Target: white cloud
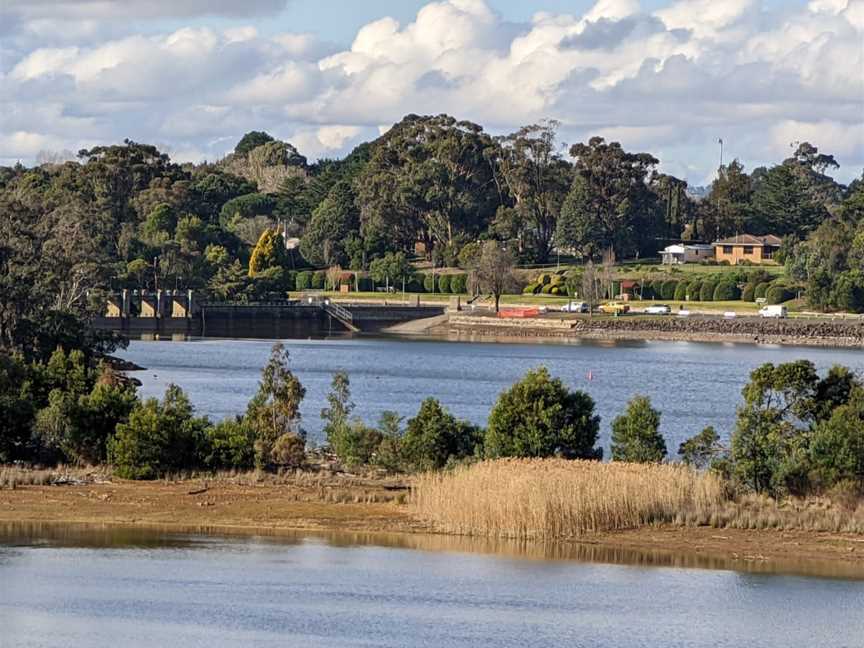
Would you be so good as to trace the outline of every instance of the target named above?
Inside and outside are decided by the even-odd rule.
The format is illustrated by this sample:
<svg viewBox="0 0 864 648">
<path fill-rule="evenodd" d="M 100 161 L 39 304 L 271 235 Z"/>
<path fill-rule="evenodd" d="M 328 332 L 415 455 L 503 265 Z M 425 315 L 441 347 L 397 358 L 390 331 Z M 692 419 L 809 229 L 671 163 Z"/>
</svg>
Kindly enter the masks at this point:
<svg viewBox="0 0 864 648">
<path fill-rule="evenodd" d="M 864 121 L 857 124 L 844 124 L 827 121 L 804 122 L 795 120 L 784 120 L 771 128 L 770 135 L 771 141 L 778 157 L 788 152 L 791 143 L 798 141 L 807 141 L 814 145 L 821 150 L 842 156 L 854 156 L 864 150 Z"/>
<path fill-rule="evenodd" d="M 169 33 L 129 32 L 100 37 L 100 26 L 116 17 L 117 3 L 99 1 L 63 3 L 52 15 L 47 2 L 8 2 L 0 12 L 15 13 L 14 34 L 32 34 L 60 15 L 76 26 L 65 41 L 3 52 L 2 81 L 4 133 L 24 133 L 15 144 L 18 151 L 71 148 L 79 138 L 91 143 L 132 139 L 167 143 L 187 159 L 223 154 L 248 129 L 292 134 L 293 142 L 308 156 L 340 154 L 363 138 L 371 138 L 407 113 L 451 113 L 500 133 L 548 117 L 562 121 L 562 137 L 570 143 L 597 133 L 658 155 L 667 169 L 701 180 L 716 166 L 715 142 L 722 136 L 737 147 L 735 154 L 751 167 L 779 160 L 791 140 L 809 139 L 842 161 L 841 177 L 850 178 L 864 166 L 861 125 L 864 108 L 864 0 L 820 0 L 772 9 L 759 0 L 674 0 L 650 14 L 635 0 L 599 0 L 583 15 L 537 13 L 528 24 L 507 23 L 483 0 L 443 0 L 427 3 L 407 25 L 386 16 L 359 29 L 349 48 L 341 49 L 309 33 L 265 34 L 245 24 L 247 16 L 275 11 L 285 3 L 263 0 L 251 3 L 189 1 L 134 3 L 137 17 L 188 17 L 187 26 Z M 237 16 L 238 23 L 218 30 L 201 26 L 193 17 L 206 14 Z M 45 144 L 33 144 L 32 136 L 45 137 Z"/>
<path fill-rule="evenodd" d="M 357 138 L 364 130 L 356 126 L 340 125 L 330 125 L 315 129 L 297 131 L 288 138 L 303 153 L 314 158 L 331 156 L 345 147 L 346 143 L 357 143 Z"/>
</svg>

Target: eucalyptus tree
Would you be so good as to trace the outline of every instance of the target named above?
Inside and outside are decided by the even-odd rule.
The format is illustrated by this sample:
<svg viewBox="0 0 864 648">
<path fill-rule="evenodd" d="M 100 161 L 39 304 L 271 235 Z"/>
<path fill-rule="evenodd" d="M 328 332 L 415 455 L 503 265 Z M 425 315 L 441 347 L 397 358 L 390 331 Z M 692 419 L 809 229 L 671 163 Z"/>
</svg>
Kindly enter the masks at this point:
<svg viewBox="0 0 864 648">
<path fill-rule="evenodd" d="M 376 142 L 370 160 L 356 179 L 364 237 L 379 237 L 386 241 L 385 246 L 389 250 L 409 249 L 415 241 L 423 242 L 430 257 L 435 247 L 453 246 L 461 236 L 473 237 L 485 230 L 501 201 L 494 185 L 492 170 L 484 156 L 494 142 L 479 125 L 445 115 L 431 116 L 409 115 Z"/>
<path fill-rule="evenodd" d="M 657 196 L 646 186 L 649 175 L 659 161 L 649 153 L 627 153 L 618 142 L 607 143 L 602 137 L 593 137 L 586 143 L 578 143 L 571 147 L 570 154 L 575 160 L 575 175 L 568 198 L 562 209 L 559 240 L 562 245 L 578 249 L 611 250 L 616 256 L 637 250 L 640 234 L 640 220 L 645 214 L 654 212 Z"/>
<path fill-rule="evenodd" d="M 496 139 L 498 146 L 490 148 L 488 154 L 492 162 L 502 194 L 512 198 L 513 204 L 512 210 L 500 210 L 495 224 L 499 234 L 519 240 L 520 250 L 533 260 L 541 263 L 547 261 L 552 250 L 561 207 L 572 181 L 572 167 L 559 153 L 556 142 L 556 134 L 560 122 L 552 120 L 526 126 L 511 134 Z"/>
</svg>

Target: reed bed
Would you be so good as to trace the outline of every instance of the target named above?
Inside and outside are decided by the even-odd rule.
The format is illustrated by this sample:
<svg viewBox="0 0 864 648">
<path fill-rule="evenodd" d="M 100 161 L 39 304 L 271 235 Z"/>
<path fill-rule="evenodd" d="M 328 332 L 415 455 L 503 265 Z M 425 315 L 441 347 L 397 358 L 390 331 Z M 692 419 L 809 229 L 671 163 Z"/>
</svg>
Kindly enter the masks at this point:
<svg viewBox="0 0 864 648">
<path fill-rule="evenodd" d="M 412 501 L 416 513 L 442 532 L 502 538 L 569 538 L 591 533 L 630 528 L 653 523 L 672 522 L 683 513 L 710 511 L 723 503 L 726 497 L 724 482 L 712 474 L 700 473 L 682 465 L 609 463 L 552 459 L 487 461 L 447 472 L 423 474 L 416 479 Z"/>
</svg>

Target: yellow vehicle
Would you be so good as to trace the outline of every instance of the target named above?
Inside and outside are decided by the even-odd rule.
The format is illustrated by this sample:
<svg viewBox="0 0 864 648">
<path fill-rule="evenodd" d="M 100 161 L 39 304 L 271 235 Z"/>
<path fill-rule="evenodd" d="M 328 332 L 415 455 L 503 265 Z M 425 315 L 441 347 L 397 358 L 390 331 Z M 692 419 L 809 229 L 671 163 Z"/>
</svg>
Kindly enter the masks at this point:
<svg viewBox="0 0 864 648">
<path fill-rule="evenodd" d="M 620 315 L 629 312 L 630 308 L 628 304 L 617 302 L 609 302 L 599 306 L 598 309 L 601 313 Z"/>
</svg>

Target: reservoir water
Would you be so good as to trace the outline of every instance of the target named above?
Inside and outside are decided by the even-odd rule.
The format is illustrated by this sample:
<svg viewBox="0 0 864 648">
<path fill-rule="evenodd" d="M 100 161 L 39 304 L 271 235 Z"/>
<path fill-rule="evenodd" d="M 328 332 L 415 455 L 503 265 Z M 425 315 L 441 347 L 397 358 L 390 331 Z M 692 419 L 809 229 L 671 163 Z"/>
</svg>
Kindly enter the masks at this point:
<svg viewBox="0 0 864 648">
<path fill-rule="evenodd" d="M 864 373 L 864 351 L 779 346 L 660 342 L 553 344 L 476 343 L 384 338 L 356 338 L 325 340 L 284 340 L 291 355 L 291 367 L 308 391 L 301 408 L 304 426 L 312 442 L 320 442 L 322 426 L 320 415 L 333 373 L 342 369 L 349 374 L 356 414 L 372 425 L 384 410 L 392 410 L 407 418 L 415 414 L 423 398 L 436 397 L 455 415 L 483 426 L 498 395 L 530 369 L 543 365 L 573 388 L 583 389 L 593 397 L 603 421 L 601 442 L 608 451 L 611 420 L 624 410 L 627 401 L 636 394 L 647 395 L 662 413 L 661 430 L 673 455 L 681 441 L 712 424 L 724 439 L 731 433 L 741 392 L 751 370 L 765 362 L 781 363 L 803 358 L 812 360 L 821 371 L 840 363 Z M 186 390 L 199 413 L 218 419 L 243 412 L 255 389 L 273 341 L 207 339 L 191 341 L 134 341 L 120 355 L 147 368 L 134 374 L 142 383 L 143 396 L 161 396 L 169 383 L 176 383 Z"/>
<path fill-rule="evenodd" d="M 45 533 L 0 528 L 0 648 L 117 647 L 171 646 L 219 648 L 230 646 L 375 647 L 550 646 L 613 648 L 662 647 L 861 648 L 864 635 L 864 582 L 777 574 L 592 562 L 580 560 L 418 549 L 368 539 L 304 536 L 235 538 L 171 535 L 138 529 Z"/>
</svg>

